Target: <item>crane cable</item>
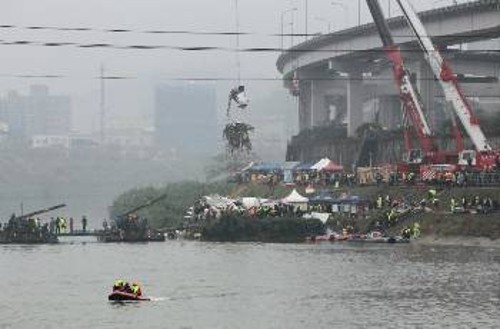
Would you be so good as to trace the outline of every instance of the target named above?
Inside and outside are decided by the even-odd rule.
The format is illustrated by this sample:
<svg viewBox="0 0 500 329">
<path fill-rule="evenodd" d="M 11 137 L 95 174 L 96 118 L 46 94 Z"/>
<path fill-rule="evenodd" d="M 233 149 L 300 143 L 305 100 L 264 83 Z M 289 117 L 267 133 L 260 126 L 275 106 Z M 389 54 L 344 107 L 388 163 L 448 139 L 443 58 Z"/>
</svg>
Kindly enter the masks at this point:
<svg viewBox="0 0 500 329">
<path fill-rule="evenodd" d="M 241 68 L 240 47 L 240 28 L 239 15 L 238 0 L 234 0 L 235 6 L 235 15 L 236 35 L 236 59 L 237 73 L 237 77 L 238 85 L 242 84 L 241 83 Z"/>
</svg>

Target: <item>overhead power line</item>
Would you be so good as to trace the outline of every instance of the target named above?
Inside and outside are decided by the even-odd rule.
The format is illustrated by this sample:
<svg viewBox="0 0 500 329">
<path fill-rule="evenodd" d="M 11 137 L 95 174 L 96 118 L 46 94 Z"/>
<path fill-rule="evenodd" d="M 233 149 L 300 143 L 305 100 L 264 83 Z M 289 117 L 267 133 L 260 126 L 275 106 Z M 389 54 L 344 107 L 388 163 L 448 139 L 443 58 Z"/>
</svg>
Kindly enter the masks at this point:
<svg viewBox="0 0 500 329">
<path fill-rule="evenodd" d="M 11 46 L 26 46 L 49 47 L 64 47 L 91 48 L 125 50 L 173 50 L 190 52 L 211 51 L 238 52 L 269 53 L 281 53 L 282 49 L 275 47 L 258 47 L 238 48 L 214 46 L 185 46 L 163 45 L 151 45 L 141 44 L 123 45 L 108 43 L 90 43 L 68 42 L 50 42 L 42 41 L 20 40 L 9 41 L 5 40 L 0 40 L 0 45 Z M 377 49 L 351 49 L 343 48 L 323 49 L 293 48 L 286 51 L 289 53 L 317 52 L 326 53 L 354 52 L 363 53 L 385 53 L 385 50 L 381 48 Z M 481 54 L 486 52 L 493 53 L 500 53 L 500 49 L 484 49 L 480 50 L 461 50 L 460 53 Z M 415 52 L 422 53 L 418 47 L 414 49 L 401 49 L 401 52 Z"/>
<path fill-rule="evenodd" d="M 90 79 L 101 80 L 99 79 L 108 80 L 137 80 L 143 78 L 140 76 L 127 76 L 115 75 L 93 76 L 78 76 L 55 74 L 0 74 L 0 78 L 38 79 L 36 78 L 45 79 Z M 345 76 L 319 77 L 309 76 L 306 78 L 299 78 L 298 81 L 345 81 L 350 80 L 370 82 L 377 81 L 385 81 L 392 82 L 394 81 L 392 77 L 374 77 L 352 78 Z M 164 81 L 234 81 L 234 77 L 199 77 L 160 77 L 159 80 Z M 259 77 L 243 77 L 242 79 L 246 81 L 288 81 L 290 82 L 296 79 L 292 78 L 277 77 Z M 435 78 L 419 78 L 418 80 L 423 81 L 436 80 Z M 484 77 L 476 77 L 480 79 Z"/>
<path fill-rule="evenodd" d="M 183 35 L 206 36 L 256 36 L 279 37 L 315 37 L 328 35 L 321 33 L 270 33 L 248 32 L 236 30 L 237 31 L 231 31 L 177 30 L 173 29 L 157 30 L 146 30 L 122 28 L 104 28 L 82 27 L 65 27 L 43 26 L 24 26 L 9 24 L 1 24 L 0 29 L 11 30 L 46 31 L 69 32 L 96 32 L 110 34 L 141 34 L 164 35 Z M 346 29 L 330 33 L 329 34 L 339 37 L 349 36 L 359 34 L 358 27 L 348 27 Z M 442 39 L 453 38 L 470 37 L 470 34 L 456 34 L 448 36 L 434 36 Z M 393 34 L 394 37 L 403 38 L 409 38 L 413 39 L 414 35 L 408 30 L 408 34 Z"/>
</svg>

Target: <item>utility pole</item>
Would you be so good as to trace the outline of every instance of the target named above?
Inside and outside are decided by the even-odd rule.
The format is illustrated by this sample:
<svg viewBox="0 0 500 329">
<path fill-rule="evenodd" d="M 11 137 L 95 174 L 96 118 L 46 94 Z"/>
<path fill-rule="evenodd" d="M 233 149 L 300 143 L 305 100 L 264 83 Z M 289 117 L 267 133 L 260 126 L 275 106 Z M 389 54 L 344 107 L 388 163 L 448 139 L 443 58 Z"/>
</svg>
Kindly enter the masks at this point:
<svg viewBox="0 0 500 329">
<path fill-rule="evenodd" d="M 308 38 L 308 0 L 305 0 L 305 39 L 307 42 Z"/>
<path fill-rule="evenodd" d="M 105 136 L 105 83 L 104 68 L 103 64 L 101 64 L 100 69 L 100 136 L 101 146 L 104 142 Z"/>
<path fill-rule="evenodd" d="M 330 33 L 331 31 L 331 24 L 329 20 L 322 17 L 315 17 L 316 20 L 321 21 L 327 24 L 327 30 L 328 28 L 327 32 Z"/>
<path fill-rule="evenodd" d="M 239 17 L 238 0 L 235 0 L 235 15 L 236 35 L 236 60 L 237 72 L 238 86 L 242 85 L 241 84 L 241 69 L 240 48 L 240 24 Z"/>
<path fill-rule="evenodd" d="M 345 13 L 344 18 L 345 16 L 345 26 L 346 28 L 349 24 L 348 21 L 349 16 L 348 15 L 348 9 L 342 2 L 338 1 L 332 1 L 330 4 L 333 6 L 339 6 Z"/>
<path fill-rule="evenodd" d="M 358 26 L 362 24 L 360 24 L 361 20 L 361 0 L 358 0 Z"/>
<path fill-rule="evenodd" d="M 290 12 L 296 11 L 298 9 L 295 7 L 281 12 L 280 18 L 281 26 L 280 40 L 281 42 L 281 51 L 283 54 L 284 50 L 284 15 Z"/>
</svg>

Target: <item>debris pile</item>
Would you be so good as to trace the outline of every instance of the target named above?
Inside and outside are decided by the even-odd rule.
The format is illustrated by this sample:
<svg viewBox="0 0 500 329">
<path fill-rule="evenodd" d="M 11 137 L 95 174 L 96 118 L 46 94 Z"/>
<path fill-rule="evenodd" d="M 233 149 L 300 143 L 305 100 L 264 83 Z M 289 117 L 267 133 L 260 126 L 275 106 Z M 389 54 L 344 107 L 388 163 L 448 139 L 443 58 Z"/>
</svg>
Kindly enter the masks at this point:
<svg viewBox="0 0 500 329">
<path fill-rule="evenodd" d="M 238 122 L 230 123 L 226 125 L 223 132 L 223 136 L 227 142 L 227 147 L 230 154 L 232 154 L 236 151 L 243 150 L 250 152 L 252 148 L 251 141 L 250 142 L 249 132 L 253 131 L 254 127 L 249 124 Z"/>
<path fill-rule="evenodd" d="M 236 108 L 236 111 L 248 108 L 249 100 L 246 95 L 245 86 L 239 85 L 231 89 L 228 96 L 227 117 L 228 122 L 224 128 L 223 135 L 227 145 L 227 150 L 229 155 L 240 154 L 240 152 L 244 152 L 248 153 L 251 151 L 252 147 L 249 133 L 254 130 L 254 127 L 249 124 L 241 122 L 240 120 L 236 120 L 232 115 L 231 110 L 234 104 Z"/>
</svg>

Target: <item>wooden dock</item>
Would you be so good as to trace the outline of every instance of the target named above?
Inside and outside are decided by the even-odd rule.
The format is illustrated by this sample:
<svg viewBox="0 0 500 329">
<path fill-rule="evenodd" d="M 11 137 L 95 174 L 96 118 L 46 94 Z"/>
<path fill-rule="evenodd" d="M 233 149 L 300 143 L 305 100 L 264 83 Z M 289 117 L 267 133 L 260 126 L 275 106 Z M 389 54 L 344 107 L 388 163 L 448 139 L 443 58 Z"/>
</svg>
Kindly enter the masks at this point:
<svg viewBox="0 0 500 329">
<path fill-rule="evenodd" d="M 88 236 L 97 236 L 99 235 L 99 231 L 95 230 L 85 230 L 87 231 L 79 230 L 74 230 L 71 232 L 67 232 L 55 234 L 59 237 L 69 237 Z"/>
</svg>

